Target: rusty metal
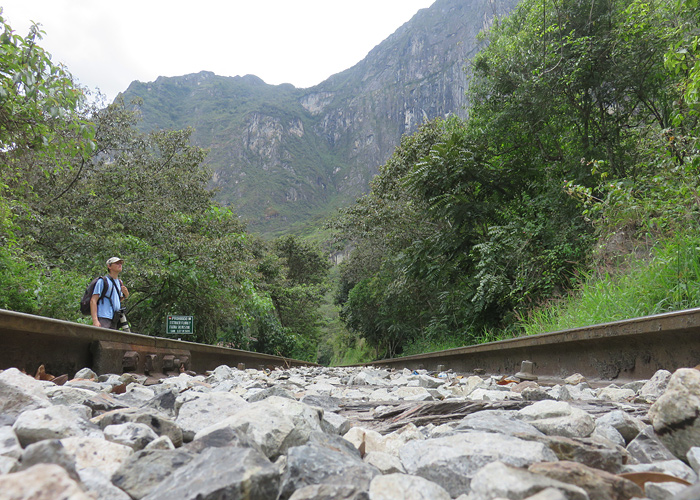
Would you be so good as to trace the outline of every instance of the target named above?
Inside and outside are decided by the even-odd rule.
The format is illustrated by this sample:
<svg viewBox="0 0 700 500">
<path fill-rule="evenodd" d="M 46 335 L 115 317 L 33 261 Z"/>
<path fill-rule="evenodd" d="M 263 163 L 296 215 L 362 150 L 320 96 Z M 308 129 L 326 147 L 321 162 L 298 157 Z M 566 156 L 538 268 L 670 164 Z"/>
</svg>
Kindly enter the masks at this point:
<svg viewBox="0 0 700 500">
<path fill-rule="evenodd" d="M 674 370 L 681 367 L 692 367 L 700 364 L 700 308 L 683 311 L 513 339 L 408 357 L 377 361 L 369 364 L 378 366 L 452 370 L 464 373 L 511 375 L 523 369 L 522 361 L 530 361 L 535 374 L 540 380 L 580 373 L 590 379 L 609 380 L 649 379 L 658 369 Z M 97 373 L 118 373 L 124 371 L 159 373 L 176 373 L 180 371 L 204 372 L 223 364 L 244 369 L 247 365 L 263 369 L 315 364 L 270 355 L 98 328 L 81 324 L 0 310 L 0 369 L 16 367 L 34 374 L 40 365 L 45 364 L 47 373 L 72 375 L 82 367 L 92 367 Z"/>
<path fill-rule="evenodd" d="M 80 368 L 89 367 L 98 373 L 112 373 L 133 372 L 149 374 L 174 373 L 182 371 L 193 371 L 200 374 L 224 364 L 274 367 L 316 365 L 312 363 L 259 353 L 157 337 L 128 333 L 4 310 L 0 309 L 0 369 L 15 367 L 33 375 L 42 364 L 47 372 L 54 375 L 67 374 L 72 377 Z"/>
<path fill-rule="evenodd" d="M 421 366 L 431 370 L 440 365 L 458 372 L 501 374 L 515 374 L 523 359 L 532 361 L 536 374 L 540 377 L 561 378 L 578 372 L 590 379 L 609 380 L 634 380 L 649 379 L 659 368 L 673 371 L 682 367 L 693 367 L 700 364 L 700 308 L 687 310 L 579 328 L 512 339 L 414 356 L 376 361 L 369 365 L 416 369 Z"/>
</svg>

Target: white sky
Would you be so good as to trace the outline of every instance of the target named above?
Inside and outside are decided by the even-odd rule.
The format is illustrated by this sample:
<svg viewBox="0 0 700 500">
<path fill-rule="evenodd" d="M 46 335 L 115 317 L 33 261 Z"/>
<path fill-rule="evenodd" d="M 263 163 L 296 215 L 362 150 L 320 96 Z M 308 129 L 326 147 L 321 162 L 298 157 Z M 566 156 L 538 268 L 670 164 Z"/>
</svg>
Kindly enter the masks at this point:
<svg viewBox="0 0 700 500">
<path fill-rule="evenodd" d="M 54 63 L 62 62 L 81 84 L 92 89 L 98 88 L 110 101 L 134 80 L 153 81 L 159 76 L 178 76 L 205 70 L 224 76 L 254 74 L 270 84 L 290 83 L 301 88 L 310 87 L 362 60 L 371 49 L 385 39 L 422 8 L 429 7 L 434 0 L 90 0 L 0 0 L 3 16 L 17 34 L 26 36 L 31 21 L 39 22 L 46 33 L 40 45 L 51 54 Z"/>
</svg>

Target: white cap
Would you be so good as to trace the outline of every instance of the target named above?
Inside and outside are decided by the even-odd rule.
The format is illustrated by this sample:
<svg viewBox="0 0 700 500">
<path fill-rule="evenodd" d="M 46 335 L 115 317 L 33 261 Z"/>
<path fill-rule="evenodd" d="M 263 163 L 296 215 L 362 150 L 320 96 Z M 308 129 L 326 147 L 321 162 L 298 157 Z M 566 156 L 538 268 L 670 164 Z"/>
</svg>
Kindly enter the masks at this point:
<svg viewBox="0 0 700 500">
<path fill-rule="evenodd" d="M 107 260 L 107 266 L 119 262 L 124 262 L 124 260 L 118 257 L 111 257 L 111 258 Z"/>
</svg>

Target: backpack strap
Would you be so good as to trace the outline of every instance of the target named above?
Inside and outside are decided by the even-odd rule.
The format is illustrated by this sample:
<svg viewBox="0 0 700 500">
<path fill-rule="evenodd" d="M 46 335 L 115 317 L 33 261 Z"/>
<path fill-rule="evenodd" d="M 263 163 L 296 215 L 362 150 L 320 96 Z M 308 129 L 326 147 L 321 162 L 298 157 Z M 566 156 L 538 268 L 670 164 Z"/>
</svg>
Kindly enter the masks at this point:
<svg viewBox="0 0 700 500">
<path fill-rule="evenodd" d="M 101 293 L 99 298 L 97 302 L 99 303 L 101 301 L 106 297 L 108 289 L 107 276 L 100 277 L 103 281 L 103 285 Z"/>
<path fill-rule="evenodd" d="M 122 295 L 120 285 L 119 287 L 112 277 L 107 277 L 110 281 L 112 284 L 114 288 L 114 290 L 116 290 L 120 299 L 121 299 Z M 119 279 L 116 280 L 120 283 L 121 283 L 121 280 Z"/>
</svg>

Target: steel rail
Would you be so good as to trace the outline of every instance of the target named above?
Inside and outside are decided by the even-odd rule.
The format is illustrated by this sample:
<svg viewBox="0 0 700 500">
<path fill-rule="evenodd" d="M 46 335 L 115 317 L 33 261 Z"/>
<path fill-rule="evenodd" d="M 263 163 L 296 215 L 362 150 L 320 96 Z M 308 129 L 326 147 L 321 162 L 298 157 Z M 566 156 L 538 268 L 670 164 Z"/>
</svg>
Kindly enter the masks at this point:
<svg viewBox="0 0 700 500">
<path fill-rule="evenodd" d="M 440 370 L 451 369 L 460 373 L 479 372 L 505 375 L 517 373 L 525 360 L 532 362 L 535 376 L 556 378 L 579 372 L 590 379 L 609 380 L 636 380 L 649 378 L 659 369 L 674 370 L 681 367 L 693 367 L 700 364 L 700 308 L 663 314 L 446 350 L 419 355 L 377 361 L 365 364 L 393 368 Z M 119 373 L 126 371 L 145 373 L 166 373 L 184 369 L 202 373 L 222 364 L 233 366 L 244 365 L 255 368 L 311 365 L 315 364 L 276 356 L 158 337 L 126 333 L 4 310 L 0 310 L 0 369 L 16 367 L 32 374 L 42 363 L 49 373 L 73 375 L 79 368 L 90 367 L 98 373 Z"/>
<path fill-rule="evenodd" d="M 473 346 L 457 348 L 425 354 L 377 361 L 370 364 L 388 367 L 437 370 L 451 369 L 458 372 L 482 372 L 492 374 L 512 375 L 520 371 L 523 361 L 530 361 L 534 366 L 534 374 L 539 377 L 560 378 L 576 373 L 580 373 L 590 379 L 622 381 L 648 379 L 659 369 L 674 370 L 683 367 L 694 367 L 700 364 L 700 308 L 692 309 L 554 332 L 516 338 Z"/>
<path fill-rule="evenodd" d="M 277 356 L 172 339 L 123 332 L 0 309 L 0 369 L 14 367 L 31 374 L 36 373 L 40 365 L 44 365 L 46 372 L 57 376 L 64 374 L 72 376 L 83 367 L 92 368 L 97 374 L 131 372 L 153 374 L 175 373 L 184 370 L 202 373 L 223 364 L 253 368 L 265 368 L 310 365 L 316 364 Z"/>
</svg>

